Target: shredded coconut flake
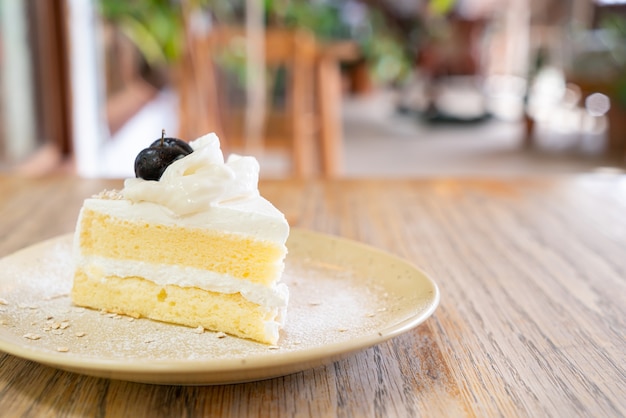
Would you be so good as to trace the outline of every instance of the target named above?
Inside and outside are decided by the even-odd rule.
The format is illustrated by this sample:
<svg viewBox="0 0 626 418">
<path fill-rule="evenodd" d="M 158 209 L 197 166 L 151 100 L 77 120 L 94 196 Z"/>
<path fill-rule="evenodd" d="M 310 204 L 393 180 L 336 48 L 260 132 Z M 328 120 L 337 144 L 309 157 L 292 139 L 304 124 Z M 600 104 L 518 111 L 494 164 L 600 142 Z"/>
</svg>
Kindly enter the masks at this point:
<svg viewBox="0 0 626 418">
<path fill-rule="evenodd" d="M 92 196 L 94 198 L 106 200 L 120 200 L 125 199 L 120 191 L 115 189 L 110 189 L 112 190 L 104 190 L 99 193 Z"/>
</svg>

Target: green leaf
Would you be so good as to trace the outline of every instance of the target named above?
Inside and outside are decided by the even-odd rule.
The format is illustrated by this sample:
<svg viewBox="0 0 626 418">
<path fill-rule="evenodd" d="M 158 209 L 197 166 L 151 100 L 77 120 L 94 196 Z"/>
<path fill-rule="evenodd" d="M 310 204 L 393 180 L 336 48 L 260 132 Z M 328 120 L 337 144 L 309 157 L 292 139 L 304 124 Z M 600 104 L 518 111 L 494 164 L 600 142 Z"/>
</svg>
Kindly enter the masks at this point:
<svg viewBox="0 0 626 418">
<path fill-rule="evenodd" d="M 138 20 L 130 16 L 124 16 L 119 19 L 118 22 L 120 29 L 137 47 L 145 58 L 149 65 L 157 66 L 166 63 L 167 59 L 161 46 L 151 31 Z"/>
<path fill-rule="evenodd" d="M 440 15 L 443 15 L 448 13 L 456 3 L 456 0 L 430 0 L 430 7 L 433 12 Z"/>
</svg>

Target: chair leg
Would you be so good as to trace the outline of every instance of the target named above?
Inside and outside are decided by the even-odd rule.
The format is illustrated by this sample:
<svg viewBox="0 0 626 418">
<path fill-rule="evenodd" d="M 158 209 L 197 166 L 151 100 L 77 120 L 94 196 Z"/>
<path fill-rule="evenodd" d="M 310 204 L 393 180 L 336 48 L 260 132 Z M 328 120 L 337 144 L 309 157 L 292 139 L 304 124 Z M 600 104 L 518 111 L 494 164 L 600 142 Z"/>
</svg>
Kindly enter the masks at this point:
<svg viewBox="0 0 626 418">
<path fill-rule="evenodd" d="M 298 61 L 299 56 L 296 56 L 296 64 L 294 68 L 292 79 L 293 87 L 292 85 L 291 103 L 293 138 L 292 148 L 293 170 L 294 175 L 299 178 L 309 178 L 313 176 L 315 171 L 313 164 L 317 159 L 313 144 L 314 140 L 313 133 L 313 124 L 311 108 L 311 103 L 313 91 L 313 86 L 311 82 L 313 71 L 306 61 Z"/>
<path fill-rule="evenodd" d="M 341 77 L 338 65 L 334 60 L 323 58 L 319 60 L 317 67 L 318 111 L 320 127 L 322 174 L 326 177 L 337 177 L 341 170 L 340 166 L 343 152 L 342 145 L 341 110 Z"/>
</svg>

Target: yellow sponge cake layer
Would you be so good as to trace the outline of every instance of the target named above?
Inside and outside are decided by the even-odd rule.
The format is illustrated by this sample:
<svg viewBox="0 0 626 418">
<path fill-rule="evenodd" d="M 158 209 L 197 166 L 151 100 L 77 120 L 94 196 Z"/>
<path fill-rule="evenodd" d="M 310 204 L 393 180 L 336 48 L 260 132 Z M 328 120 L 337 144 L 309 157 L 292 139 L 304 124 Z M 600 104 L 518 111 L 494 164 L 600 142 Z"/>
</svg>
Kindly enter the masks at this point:
<svg viewBox="0 0 626 418">
<path fill-rule="evenodd" d="M 229 234 L 206 229 L 184 228 L 158 224 L 129 221 L 84 208 L 79 227 L 78 242 L 82 256 L 94 255 L 114 259 L 139 260 L 147 263 L 179 265 L 209 270 L 258 283 L 271 285 L 279 278 L 283 268 L 282 260 L 285 256 L 285 248 L 270 242 L 259 241 L 236 234 Z"/>
<path fill-rule="evenodd" d="M 264 307 L 248 301 L 238 293 L 230 294 L 217 293 L 194 288 L 184 288 L 174 285 L 160 286 L 138 277 L 88 276 L 84 270 L 76 270 L 72 294 L 73 301 L 79 305 L 137 317 L 145 317 L 156 320 L 194 327 L 201 326 L 208 330 L 222 331 L 239 337 L 252 339 L 268 344 L 276 344 L 279 333 L 280 309 Z"/>
</svg>

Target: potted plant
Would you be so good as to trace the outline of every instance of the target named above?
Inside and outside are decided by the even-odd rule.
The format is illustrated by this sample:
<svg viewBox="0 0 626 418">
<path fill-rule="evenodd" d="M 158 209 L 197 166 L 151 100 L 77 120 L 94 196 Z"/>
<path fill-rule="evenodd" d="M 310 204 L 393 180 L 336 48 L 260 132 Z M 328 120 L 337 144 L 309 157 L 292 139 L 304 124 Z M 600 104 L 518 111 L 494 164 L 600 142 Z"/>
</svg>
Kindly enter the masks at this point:
<svg viewBox="0 0 626 418">
<path fill-rule="evenodd" d="M 568 80 L 579 86 L 584 97 L 594 93 L 602 93 L 610 98 L 610 107 L 606 114 L 609 123 L 608 138 L 608 153 L 623 160 L 625 156 L 626 144 L 626 17 L 612 13 L 602 19 L 596 30 L 581 33 L 574 37 L 573 41 L 574 49 L 572 63 L 569 70 Z"/>
</svg>

